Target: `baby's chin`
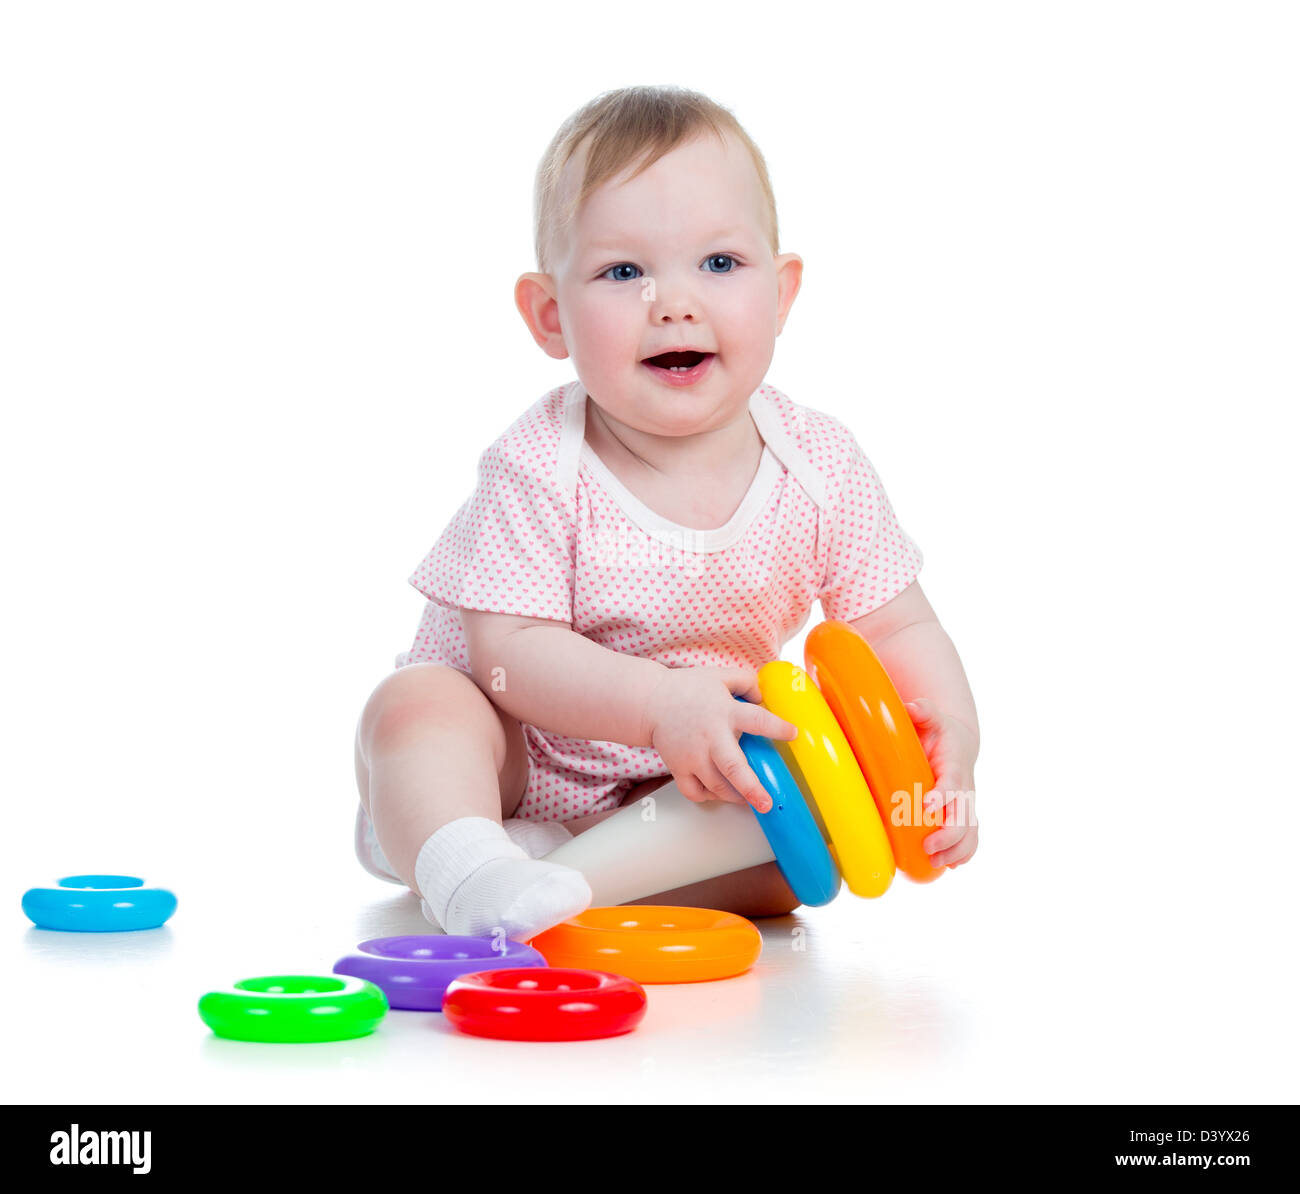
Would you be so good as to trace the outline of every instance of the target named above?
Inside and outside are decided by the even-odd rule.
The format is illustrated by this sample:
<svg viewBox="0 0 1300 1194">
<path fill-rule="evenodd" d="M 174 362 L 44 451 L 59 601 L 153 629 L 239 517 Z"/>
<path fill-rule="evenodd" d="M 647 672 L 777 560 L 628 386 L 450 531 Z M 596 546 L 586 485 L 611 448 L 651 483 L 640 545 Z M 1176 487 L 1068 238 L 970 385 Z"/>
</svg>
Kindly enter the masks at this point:
<svg viewBox="0 0 1300 1194">
<path fill-rule="evenodd" d="M 617 430 L 620 425 L 645 434 L 668 438 L 685 438 L 720 429 L 748 415 L 748 394 L 727 395 L 720 398 L 716 394 L 694 397 L 689 394 L 670 394 L 648 398 L 641 394 L 619 395 L 605 403 L 588 390 L 589 400 L 598 407 L 602 416 Z"/>
</svg>

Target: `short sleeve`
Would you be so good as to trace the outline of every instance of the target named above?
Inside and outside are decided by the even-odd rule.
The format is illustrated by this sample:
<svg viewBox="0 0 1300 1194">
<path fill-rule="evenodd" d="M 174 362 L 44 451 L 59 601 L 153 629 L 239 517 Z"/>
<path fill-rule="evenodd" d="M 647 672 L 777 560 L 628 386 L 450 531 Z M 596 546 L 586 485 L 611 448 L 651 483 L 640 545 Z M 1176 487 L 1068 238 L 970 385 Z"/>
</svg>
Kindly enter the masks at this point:
<svg viewBox="0 0 1300 1194">
<path fill-rule="evenodd" d="M 478 459 L 478 484 L 408 581 L 431 601 L 450 608 L 481 610 L 572 622 L 575 530 L 573 524 L 575 504 L 536 463 L 511 452 L 498 439 Z"/>
<path fill-rule="evenodd" d="M 828 545 L 826 570 L 818 596 L 826 619 L 852 621 L 869 613 L 895 597 L 916 579 L 924 561 L 920 548 L 901 527 L 878 475 L 851 433 L 836 421 L 836 429 L 843 438 L 840 474 L 841 482 L 828 512 Z"/>
</svg>

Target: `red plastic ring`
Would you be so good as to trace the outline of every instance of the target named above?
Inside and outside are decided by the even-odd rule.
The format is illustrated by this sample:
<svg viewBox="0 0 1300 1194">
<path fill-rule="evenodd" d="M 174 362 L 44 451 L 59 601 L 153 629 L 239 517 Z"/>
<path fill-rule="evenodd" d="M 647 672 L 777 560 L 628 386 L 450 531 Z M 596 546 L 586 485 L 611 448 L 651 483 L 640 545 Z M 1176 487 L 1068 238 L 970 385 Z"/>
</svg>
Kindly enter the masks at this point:
<svg viewBox="0 0 1300 1194">
<path fill-rule="evenodd" d="M 632 1031 L 646 1014 L 646 991 L 632 979 L 602 971 L 541 967 L 477 971 L 453 980 L 444 993 L 442 1005 L 443 1016 L 460 1031 L 478 1036 L 516 1040 L 578 1040 L 613 1036 Z"/>
</svg>

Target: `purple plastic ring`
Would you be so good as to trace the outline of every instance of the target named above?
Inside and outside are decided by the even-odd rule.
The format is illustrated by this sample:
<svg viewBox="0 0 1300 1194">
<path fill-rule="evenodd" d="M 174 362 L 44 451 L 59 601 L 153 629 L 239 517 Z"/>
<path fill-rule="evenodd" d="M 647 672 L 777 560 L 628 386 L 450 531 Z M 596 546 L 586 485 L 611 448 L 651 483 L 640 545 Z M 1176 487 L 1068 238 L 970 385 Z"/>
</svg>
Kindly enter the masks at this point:
<svg viewBox="0 0 1300 1194">
<path fill-rule="evenodd" d="M 441 1011 L 443 994 L 449 984 L 464 974 L 488 970 L 536 966 L 545 967 L 548 963 L 538 951 L 522 943 L 503 938 L 443 935 L 408 935 L 367 940 L 357 946 L 358 953 L 342 957 L 332 969 L 335 974 L 354 976 L 372 982 L 384 992 L 392 1009 Z"/>
</svg>

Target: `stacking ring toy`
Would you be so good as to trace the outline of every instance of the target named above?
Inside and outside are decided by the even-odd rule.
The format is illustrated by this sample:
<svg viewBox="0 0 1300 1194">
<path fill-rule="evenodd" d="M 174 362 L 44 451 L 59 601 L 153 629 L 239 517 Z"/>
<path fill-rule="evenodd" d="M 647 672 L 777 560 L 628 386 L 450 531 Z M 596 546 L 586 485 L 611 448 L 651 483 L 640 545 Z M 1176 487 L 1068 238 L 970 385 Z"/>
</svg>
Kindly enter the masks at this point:
<svg viewBox="0 0 1300 1194">
<path fill-rule="evenodd" d="M 762 937 L 754 925 L 738 915 L 717 910 L 661 905 L 629 905 L 591 908 L 533 938 L 530 944 L 542 953 L 552 967 L 608 969 L 644 984 L 712 981 L 742 974 L 754 964 L 762 949 Z"/>
<path fill-rule="evenodd" d="M 862 897 L 878 897 L 888 889 L 895 873 L 895 864 L 887 835 L 868 786 L 843 733 L 824 698 L 806 672 L 788 661 L 774 660 L 764 664 L 756 673 L 765 707 L 798 727 L 801 736 L 782 744 L 790 750 L 820 810 L 840 868 L 851 891 Z"/>
<path fill-rule="evenodd" d="M 935 778 L 910 717 L 888 674 L 865 637 L 848 623 L 832 620 L 819 623 L 805 639 L 805 661 L 810 674 L 843 731 L 874 798 L 898 868 L 914 881 L 929 882 L 943 874 L 944 868 L 933 866 L 921 843 L 943 820 L 925 824 L 919 797 L 933 789 Z"/>
<path fill-rule="evenodd" d="M 802 904 L 815 907 L 829 903 L 838 892 L 840 884 L 839 872 L 830 856 L 820 830 L 797 784 L 775 746 L 765 737 L 741 732 L 739 744 L 748 762 L 772 799 L 772 807 L 765 813 L 754 812 L 771 848 L 780 871 L 796 897 Z"/>
<path fill-rule="evenodd" d="M 204 994 L 198 1002 L 199 1015 L 218 1037 L 263 1042 L 318 1042 L 356 1038 L 372 1033 L 389 1008 L 382 990 L 362 978 L 294 975 L 259 977 L 236 982 L 233 987 Z"/>
<path fill-rule="evenodd" d="M 528 946 L 510 939 L 499 943 L 491 937 L 479 937 L 430 934 L 388 937 L 364 941 L 357 946 L 358 953 L 342 957 L 333 968 L 333 973 L 361 978 L 373 983 L 383 991 L 392 1009 L 440 1011 L 445 989 L 450 982 L 465 973 L 507 968 L 542 967 L 547 964 L 544 956 Z"/>
<path fill-rule="evenodd" d="M 443 998 L 444 1017 L 459 1030 L 473 1035 L 503 1039 L 545 1041 L 590 1039 L 624 1034 L 635 1028 L 645 1015 L 646 995 L 639 983 L 622 976 L 598 971 L 544 967 L 491 970 L 465 974 L 449 983 Z"/>
<path fill-rule="evenodd" d="M 55 888 L 32 888 L 22 896 L 23 913 L 40 928 L 63 931 L 106 932 L 157 928 L 167 921 L 176 909 L 177 899 L 171 892 L 160 888 L 144 888 L 144 879 L 120 875 L 87 874 L 59 879 Z"/>
</svg>

